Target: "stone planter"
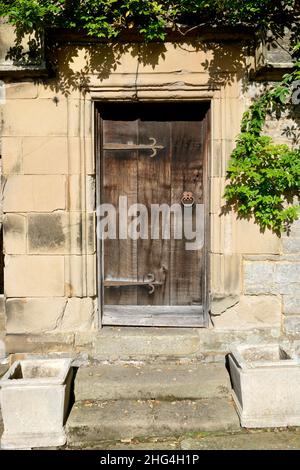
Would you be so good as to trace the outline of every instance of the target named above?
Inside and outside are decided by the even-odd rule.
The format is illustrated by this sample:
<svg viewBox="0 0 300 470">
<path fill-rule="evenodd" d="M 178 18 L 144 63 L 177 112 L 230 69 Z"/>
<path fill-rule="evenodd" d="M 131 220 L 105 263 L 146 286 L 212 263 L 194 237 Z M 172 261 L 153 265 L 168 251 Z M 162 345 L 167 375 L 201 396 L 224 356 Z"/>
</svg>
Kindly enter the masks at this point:
<svg viewBox="0 0 300 470">
<path fill-rule="evenodd" d="M 2 413 L 4 425 L 4 431 L 1 441 L 1 449 L 17 449 L 39 447 L 61 446 L 67 441 L 63 426 L 68 406 L 72 372 L 71 367 L 71 359 L 30 359 L 17 361 L 12 365 L 0 381 L 0 394 Z"/>
<path fill-rule="evenodd" d="M 241 422 L 241 426 L 250 428 L 271 427 L 300 426 L 300 367 L 299 360 L 293 357 L 277 345 L 267 345 L 263 346 L 252 346 L 234 348 L 229 356 L 229 365 L 233 391 L 233 396 Z"/>
</svg>

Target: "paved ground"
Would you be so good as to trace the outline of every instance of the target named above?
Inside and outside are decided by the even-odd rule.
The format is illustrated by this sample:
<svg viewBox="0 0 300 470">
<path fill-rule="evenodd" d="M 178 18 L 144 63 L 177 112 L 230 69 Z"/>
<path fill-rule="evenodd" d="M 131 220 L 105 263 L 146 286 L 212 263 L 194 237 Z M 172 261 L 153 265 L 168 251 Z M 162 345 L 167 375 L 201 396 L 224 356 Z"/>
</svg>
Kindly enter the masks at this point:
<svg viewBox="0 0 300 470">
<path fill-rule="evenodd" d="M 156 439 L 145 442 L 131 441 L 133 442 L 105 443 L 101 446 L 89 447 L 90 449 L 99 450 L 198 450 L 300 450 L 300 428 L 293 430 L 284 430 L 252 431 L 242 430 L 235 434 L 227 433 L 204 433 L 196 434 L 191 437 L 187 436 L 182 436 L 178 438 L 163 440 Z"/>
</svg>

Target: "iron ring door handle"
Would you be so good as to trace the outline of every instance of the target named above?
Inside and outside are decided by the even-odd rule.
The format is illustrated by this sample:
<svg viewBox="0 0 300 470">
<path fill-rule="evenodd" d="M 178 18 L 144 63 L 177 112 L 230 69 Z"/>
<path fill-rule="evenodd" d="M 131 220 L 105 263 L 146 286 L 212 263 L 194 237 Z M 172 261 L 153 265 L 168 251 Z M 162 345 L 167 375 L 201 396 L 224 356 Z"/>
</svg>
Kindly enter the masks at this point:
<svg viewBox="0 0 300 470">
<path fill-rule="evenodd" d="M 191 207 L 193 206 L 195 202 L 195 198 L 192 192 L 188 191 L 186 191 L 182 193 L 181 200 L 181 204 L 185 207 Z"/>
</svg>

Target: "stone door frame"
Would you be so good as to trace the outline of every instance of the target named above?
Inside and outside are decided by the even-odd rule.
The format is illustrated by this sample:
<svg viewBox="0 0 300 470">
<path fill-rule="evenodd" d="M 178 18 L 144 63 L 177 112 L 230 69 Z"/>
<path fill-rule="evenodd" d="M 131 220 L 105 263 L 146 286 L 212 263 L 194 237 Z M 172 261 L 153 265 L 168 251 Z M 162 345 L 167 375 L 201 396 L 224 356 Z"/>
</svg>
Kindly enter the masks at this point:
<svg viewBox="0 0 300 470">
<path fill-rule="evenodd" d="M 211 115 L 210 120 L 211 130 L 208 168 L 209 188 L 209 217 L 208 226 L 210 227 L 209 260 L 207 268 L 210 285 L 208 289 L 210 296 L 212 291 L 219 296 L 228 296 L 226 282 L 226 271 L 234 269 L 240 278 L 241 265 L 240 258 L 236 259 L 230 238 L 223 235 L 230 230 L 230 220 L 218 216 L 222 203 L 222 191 L 228 157 L 233 146 L 236 133 L 233 129 L 231 116 L 235 114 L 239 124 L 241 113 L 241 104 L 239 100 L 226 95 L 223 87 L 199 84 L 200 73 L 191 74 L 191 78 L 195 83 L 176 82 L 172 84 L 164 84 L 164 74 L 158 74 L 152 73 L 150 77 L 154 80 L 150 83 L 148 74 L 144 74 L 137 85 L 134 73 L 130 80 L 126 75 L 126 86 L 122 81 L 122 75 L 119 83 L 114 82 L 111 86 L 99 84 L 99 80 L 93 77 L 89 86 L 81 90 L 76 112 L 78 119 L 81 153 L 81 192 L 82 210 L 85 211 L 89 203 L 88 198 L 93 198 L 97 207 L 99 203 L 99 196 L 96 189 L 98 184 L 97 177 L 98 172 L 95 143 L 96 115 L 96 104 L 100 101 L 111 102 L 139 100 L 145 102 L 191 101 L 210 102 Z M 87 255 L 88 227 L 84 225 L 82 238 L 83 248 L 82 266 L 83 296 L 88 294 L 88 278 L 92 277 L 94 287 L 98 300 L 98 315 L 95 319 L 96 327 L 101 328 L 100 292 L 97 286 L 97 272 L 99 272 L 99 256 L 91 267 Z M 87 185 L 90 176 L 94 177 L 93 194 L 88 194 Z M 93 175 L 88 175 L 87 168 L 93 168 Z M 101 248 L 97 240 L 97 254 Z M 156 82 L 159 75 L 160 83 Z M 70 104 L 74 107 L 74 101 Z M 227 114 L 229 123 L 226 119 Z"/>
</svg>

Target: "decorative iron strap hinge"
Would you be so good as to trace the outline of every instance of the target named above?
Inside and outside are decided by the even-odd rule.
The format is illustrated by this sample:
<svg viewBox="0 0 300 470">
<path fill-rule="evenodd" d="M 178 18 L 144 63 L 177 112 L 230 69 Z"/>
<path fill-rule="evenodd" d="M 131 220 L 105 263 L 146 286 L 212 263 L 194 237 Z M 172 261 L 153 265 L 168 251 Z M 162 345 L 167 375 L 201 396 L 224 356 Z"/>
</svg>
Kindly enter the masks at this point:
<svg viewBox="0 0 300 470">
<path fill-rule="evenodd" d="M 145 276 L 144 276 L 143 280 L 134 280 L 118 279 L 104 280 L 104 287 L 111 287 L 118 288 L 122 287 L 143 286 L 148 287 L 149 291 L 149 294 L 153 294 L 155 290 L 155 287 L 164 285 L 165 281 L 165 276 L 166 270 L 164 267 L 162 270 L 164 275 L 162 279 L 162 280 L 159 281 L 155 280 L 155 278 L 154 274 L 150 273 Z"/>
<path fill-rule="evenodd" d="M 149 136 L 149 140 L 152 141 L 152 144 L 135 144 L 127 143 L 129 144 L 121 143 L 105 143 L 103 146 L 103 150 L 152 150 L 152 154 L 149 155 L 150 159 L 156 156 L 158 150 L 165 148 L 161 145 L 157 145 L 157 142 L 155 138 Z"/>
</svg>

